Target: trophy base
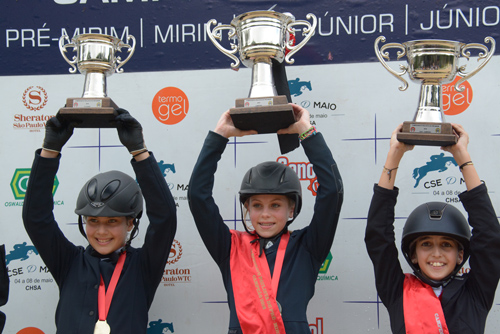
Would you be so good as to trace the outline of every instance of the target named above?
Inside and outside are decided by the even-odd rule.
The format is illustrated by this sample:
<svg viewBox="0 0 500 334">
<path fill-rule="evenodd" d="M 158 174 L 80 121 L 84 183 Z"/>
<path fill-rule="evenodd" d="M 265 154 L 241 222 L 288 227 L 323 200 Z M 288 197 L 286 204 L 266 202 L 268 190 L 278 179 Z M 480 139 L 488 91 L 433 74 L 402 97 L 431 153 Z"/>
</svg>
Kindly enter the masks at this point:
<svg viewBox="0 0 500 334">
<path fill-rule="evenodd" d="M 118 106 L 108 97 L 99 97 L 95 98 L 68 98 L 65 107 L 59 109 L 59 114 L 71 122 L 75 122 L 75 127 L 80 128 L 113 128 L 117 126 L 113 122 L 118 113 L 115 110 Z"/>
<path fill-rule="evenodd" d="M 457 140 L 450 123 L 415 122 L 404 122 L 403 125 L 402 132 L 397 134 L 397 140 L 411 145 L 434 146 L 447 146 L 456 144 Z"/>
<path fill-rule="evenodd" d="M 235 107 L 230 109 L 230 115 L 236 128 L 243 130 L 255 130 L 260 134 L 271 133 L 275 133 L 280 129 L 287 128 L 296 121 L 292 106 L 288 103 L 287 96 L 277 96 L 253 98 L 241 98 L 236 100 Z"/>
</svg>

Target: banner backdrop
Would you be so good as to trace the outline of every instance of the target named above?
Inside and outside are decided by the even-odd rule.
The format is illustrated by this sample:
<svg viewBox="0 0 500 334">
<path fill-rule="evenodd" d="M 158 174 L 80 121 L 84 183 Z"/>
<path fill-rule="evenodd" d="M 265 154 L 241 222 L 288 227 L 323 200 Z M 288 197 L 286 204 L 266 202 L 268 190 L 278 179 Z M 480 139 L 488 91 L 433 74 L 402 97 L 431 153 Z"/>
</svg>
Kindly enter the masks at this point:
<svg viewBox="0 0 500 334">
<path fill-rule="evenodd" d="M 0 197 L 3 221 L 0 226 L 0 244 L 5 244 L 10 282 L 9 302 L 0 309 L 8 316 L 4 333 L 14 334 L 55 333 L 54 315 L 58 297 L 58 288 L 24 230 L 21 217 L 24 196 L 34 152 L 42 144 L 45 122 L 63 106 L 67 97 L 81 97 L 84 75 L 68 73 L 68 65 L 60 54 L 58 43 L 61 34 L 104 33 L 126 40 L 129 34 L 137 39 L 136 51 L 124 68 L 125 72 L 108 77 L 108 96 L 142 122 L 147 147 L 154 152 L 177 203 L 178 229 L 168 262 L 149 315 L 149 333 L 223 333 L 227 331 L 229 314 L 220 272 L 203 245 L 190 214 L 186 197 L 189 178 L 207 132 L 214 128 L 222 112 L 233 106 L 236 98 L 246 97 L 250 87 L 251 69 L 230 70 L 231 61 L 218 50 L 206 36 L 206 24 L 211 18 L 228 25 L 235 16 L 248 11 L 270 9 L 292 13 L 297 20 L 304 20 L 309 12 L 319 17 L 316 34 L 294 57 L 295 63 L 286 67 L 293 101 L 310 110 L 312 122 L 325 137 L 338 164 L 345 185 L 345 198 L 333 246 L 318 277 L 315 296 L 309 304 L 308 317 L 312 334 L 373 332 L 386 334 L 390 331 L 387 311 L 377 297 L 372 268 L 363 240 L 372 189 L 382 171 L 392 131 L 400 122 L 412 120 L 418 104 L 420 84 L 412 81 L 405 92 L 398 91 L 400 83 L 383 68 L 375 56 L 374 40 L 383 34 L 389 43 L 432 38 L 484 44 L 485 37 L 490 36 L 499 41 L 500 7 L 497 1 L 454 1 L 449 3 L 432 1 L 257 1 L 77 0 L 23 1 L 5 0 L 0 15 L 0 79 L 2 110 L 0 117 L 0 152 L 3 162 L 0 177 Z M 457 93 L 450 85 L 443 87 L 443 102 L 447 121 L 464 125 L 470 136 L 469 150 L 481 178 L 486 182 L 496 211 L 500 212 L 498 193 L 500 185 L 496 166 L 500 166 L 500 131 L 499 126 L 500 58 L 497 52 L 482 71 L 465 83 L 466 91 Z M 54 186 L 54 214 L 65 235 L 76 244 L 86 245 L 86 241 L 79 233 L 74 208 L 79 189 L 90 177 L 99 172 L 117 169 L 133 175 L 128 152 L 120 143 L 115 129 L 77 129 L 62 153 L 61 165 Z M 306 226 L 312 214 L 317 185 L 314 173 L 301 147 L 282 156 L 275 134 L 231 138 L 217 170 L 214 195 L 224 219 L 231 228 L 242 229 L 237 193 L 244 173 L 253 165 L 268 160 L 282 162 L 294 168 L 301 180 L 304 202 L 302 212 L 291 227 L 297 229 Z M 395 230 L 398 246 L 406 217 L 418 204 L 429 201 L 442 201 L 454 204 L 464 212 L 457 195 L 466 188 L 450 154 L 433 147 L 417 147 L 406 155 L 399 167 L 397 185 L 400 189 L 396 214 Z M 495 333 L 500 326 L 500 308 L 498 294 L 488 318 L 486 333 Z M 462 57 L 460 61 L 470 71 L 478 65 L 476 52 L 469 61 Z M 132 244 L 141 246 L 148 220 L 143 218 L 140 236 Z M 406 62 L 392 54 L 389 64 L 394 70 Z M 224 34 L 222 43 L 229 49 L 228 37 Z M 410 271 L 400 256 L 404 270 Z"/>
</svg>

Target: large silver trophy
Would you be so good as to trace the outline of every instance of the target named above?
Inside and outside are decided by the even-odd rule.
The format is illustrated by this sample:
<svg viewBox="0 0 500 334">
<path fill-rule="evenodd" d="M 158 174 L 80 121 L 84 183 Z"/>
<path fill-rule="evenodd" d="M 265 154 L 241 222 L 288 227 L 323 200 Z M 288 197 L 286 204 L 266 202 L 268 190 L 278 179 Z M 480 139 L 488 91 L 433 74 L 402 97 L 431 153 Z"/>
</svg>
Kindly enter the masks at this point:
<svg viewBox="0 0 500 334">
<path fill-rule="evenodd" d="M 443 40 L 416 40 L 403 43 L 389 43 L 384 45 L 379 49 L 379 42 L 385 43 L 385 36 L 379 36 L 374 43 L 375 52 L 380 62 L 390 73 L 404 83 L 398 88 L 402 91 L 407 90 L 408 84 L 402 76 L 407 72 L 411 80 L 421 83 L 419 106 L 412 122 L 404 122 L 402 131 L 396 136 L 399 141 L 414 145 L 445 146 L 455 144 L 456 140 L 451 124 L 444 122 L 444 116 L 442 106 L 442 85 L 452 82 L 458 73 L 462 78 L 455 83 L 455 90 L 460 91 L 464 90 L 462 83 L 474 75 L 485 66 L 495 52 L 495 40 L 489 36 L 484 39 L 485 43 L 491 43 L 490 50 L 482 44 L 471 43 L 467 44 L 455 41 Z M 465 66 L 458 66 L 460 56 L 469 59 L 470 55 L 469 49 L 481 49 L 477 60 L 482 62 L 471 72 L 465 73 Z M 397 53 L 397 60 L 406 55 L 408 66 L 400 65 L 400 73 L 389 67 L 384 58 L 389 60 L 389 55 L 386 50 L 392 48 L 401 49 Z"/>
<path fill-rule="evenodd" d="M 216 47 L 223 53 L 234 61 L 231 65 L 232 69 L 237 69 L 241 62 L 247 67 L 252 68 L 252 81 L 248 98 L 242 98 L 236 99 L 235 108 L 230 108 L 230 115 L 236 127 L 243 130 L 256 130 L 260 133 L 274 133 L 281 128 L 285 128 L 295 122 L 294 113 L 285 95 L 278 96 L 273 77 L 272 68 L 272 59 L 281 63 L 285 61 L 289 64 L 293 64 L 292 56 L 307 43 L 314 34 L 317 22 L 315 15 L 307 14 L 306 18 L 312 20 L 312 23 L 302 20 L 296 21 L 292 15 L 268 10 L 270 11 L 253 11 L 242 14 L 234 18 L 229 25 L 217 25 L 215 18 L 207 22 L 207 34 Z M 221 40 L 222 30 L 228 30 L 229 39 L 237 38 L 239 44 L 230 43 L 231 50 L 222 47 L 217 40 Z M 295 35 L 294 26 L 304 25 L 302 41 L 295 46 L 290 36 Z M 217 26 L 211 30 L 212 24 Z M 239 51 L 239 59 L 235 54 Z"/>
<path fill-rule="evenodd" d="M 71 41 L 67 35 L 61 36 L 59 40 L 59 46 L 62 56 L 71 66 L 70 73 L 75 73 L 78 67 L 79 72 L 85 75 L 85 80 L 83 93 L 81 98 L 68 98 L 66 102 L 66 106 L 60 109 L 59 113 L 68 119 L 75 122 L 77 127 L 88 128 L 98 128 L 114 127 L 112 122 L 115 118 L 117 105 L 107 95 L 107 91 L 106 78 L 114 73 L 123 73 L 122 67 L 130 59 L 134 52 L 135 48 L 135 39 L 132 35 L 128 35 L 127 44 L 122 41 L 116 37 L 100 34 L 82 34 L 74 37 Z M 126 47 L 129 56 L 122 61 L 120 56 L 116 56 L 116 52 Z M 71 48 L 76 52 L 71 61 L 66 56 L 67 48 Z M 132 40 L 132 45 L 128 44 L 129 40 Z"/>
</svg>

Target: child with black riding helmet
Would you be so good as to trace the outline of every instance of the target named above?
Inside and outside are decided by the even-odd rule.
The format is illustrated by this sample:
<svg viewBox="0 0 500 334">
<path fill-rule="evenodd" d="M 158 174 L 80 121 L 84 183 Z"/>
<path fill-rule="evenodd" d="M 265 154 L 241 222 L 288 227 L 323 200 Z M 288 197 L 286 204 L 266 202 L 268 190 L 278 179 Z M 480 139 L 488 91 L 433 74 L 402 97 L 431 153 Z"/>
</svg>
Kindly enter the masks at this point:
<svg viewBox="0 0 500 334">
<path fill-rule="evenodd" d="M 242 210 L 242 218 L 245 232 L 230 230 L 221 217 L 212 195 L 217 164 L 231 136 L 242 136 L 257 133 L 253 131 L 242 131 L 234 127 L 228 110 L 222 115 L 214 131 L 208 134 L 191 177 L 188 194 L 190 208 L 201 236 L 209 252 L 221 270 L 230 308 L 229 333 L 310 333 L 306 313 L 307 306 L 314 293 L 314 287 L 320 267 L 330 250 L 336 229 L 343 198 L 342 181 L 335 162 L 321 134 L 310 124 L 308 111 L 292 103 L 297 122 L 286 129 L 279 130 L 278 134 L 301 134 L 301 143 L 307 156 L 312 164 L 319 184 L 313 215 L 308 226 L 299 230 L 291 231 L 287 228 L 300 212 L 302 201 L 300 182 L 295 172 L 288 166 L 275 162 L 264 162 L 253 167 L 244 175 L 239 194 Z"/>
<path fill-rule="evenodd" d="M 458 196 L 468 214 L 469 223 L 457 208 L 448 203 L 432 202 L 419 205 L 408 217 L 403 229 L 401 249 L 414 274 L 404 274 L 398 260 L 398 252 L 394 242 L 394 209 L 399 189 L 394 186 L 399 163 L 404 154 L 414 147 L 398 141 L 396 135 L 401 129 L 401 124 L 392 134 L 389 151 L 379 183 L 374 186 L 374 193 L 369 211 L 365 239 L 367 249 L 374 266 L 377 292 L 389 313 L 392 333 L 448 333 L 453 334 L 484 333 L 487 315 L 493 303 L 495 292 L 500 276 L 500 226 L 489 197 L 485 184 L 481 182 L 467 149 L 469 137 L 461 125 L 451 124 L 458 139 L 456 144 L 440 148 L 452 154 L 462 174 L 467 190 Z M 469 258 L 470 272 L 460 275 L 456 275 Z M 469 225 L 473 228 L 471 236 Z"/>
<path fill-rule="evenodd" d="M 176 229 L 176 212 L 175 203 L 163 176 L 153 155 L 145 146 L 141 126 L 126 110 L 119 109 L 115 120 L 120 140 L 132 155 L 132 164 L 137 180 L 119 171 L 111 171 L 95 175 L 82 188 L 78 197 L 75 212 L 78 216 L 80 230 L 89 243 L 86 247 L 76 246 L 64 236 L 53 215 L 52 187 L 61 157 L 60 151 L 73 134 L 73 125 L 58 114 L 47 122 L 43 148 L 36 151 L 23 208 L 23 218 L 26 230 L 59 287 L 60 295 L 56 313 L 57 333 L 146 333 L 149 309 L 167 261 Z M 143 247 L 133 248 L 130 243 L 137 233 L 143 210 L 143 197 L 146 203 L 149 222 Z"/>
</svg>

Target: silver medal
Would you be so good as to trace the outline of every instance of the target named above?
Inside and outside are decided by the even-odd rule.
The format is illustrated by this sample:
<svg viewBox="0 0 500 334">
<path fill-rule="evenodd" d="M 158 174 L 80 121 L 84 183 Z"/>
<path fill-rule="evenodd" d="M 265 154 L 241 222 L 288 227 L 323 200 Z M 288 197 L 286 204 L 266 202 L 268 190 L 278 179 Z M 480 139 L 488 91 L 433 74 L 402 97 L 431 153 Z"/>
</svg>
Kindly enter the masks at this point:
<svg viewBox="0 0 500 334">
<path fill-rule="evenodd" d="M 104 319 L 104 321 L 98 320 L 96 323 L 94 331 L 94 334 L 110 334 L 111 332 L 110 327 Z"/>
</svg>

